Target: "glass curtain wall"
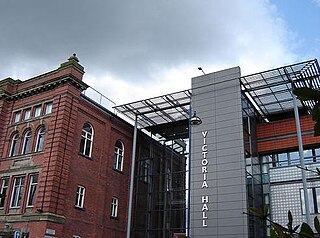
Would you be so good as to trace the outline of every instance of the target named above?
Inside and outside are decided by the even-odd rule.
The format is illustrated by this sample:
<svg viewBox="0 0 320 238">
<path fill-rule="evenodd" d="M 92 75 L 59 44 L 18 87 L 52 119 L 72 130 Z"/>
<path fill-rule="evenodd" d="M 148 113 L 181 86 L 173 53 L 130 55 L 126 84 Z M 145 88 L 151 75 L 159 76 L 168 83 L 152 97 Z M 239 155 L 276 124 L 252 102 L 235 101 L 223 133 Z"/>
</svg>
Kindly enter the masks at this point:
<svg viewBox="0 0 320 238">
<path fill-rule="evenodd" d="M 169 140 L 162 140 L 158 141 L 146 136 L 141 133 L 138 139 L 138 151 L 137 170 L 135 185 L 135 196 L 134 229 L 135 237 L 148 238 L 162 238 L 173 237 L 174 234 L 186 232 L 186 215 L 187 217 L 186 198 L 187 194 L 186 187 L 186 179 L 188 151 L 188 139 L 172 138 Z"/>
<path fill-rule="evenodd" d="M 243 129 L 243 133 L 245 152 L 246 164 L 247 184 L 248 208 L 253 207 L 262 210 L 264 206 L 263 195 L 262 179 L 261 172 L 261 163 L 257 153 L 256 123 L 259 118 L 258 114 L 250 102 L 244 94 L 242 94 L 242 101 Z M 248 214 L 249 236 L 250 238 L 261 237 L 265 237 L 265 223 L 258 218 Z"/>
</svg>

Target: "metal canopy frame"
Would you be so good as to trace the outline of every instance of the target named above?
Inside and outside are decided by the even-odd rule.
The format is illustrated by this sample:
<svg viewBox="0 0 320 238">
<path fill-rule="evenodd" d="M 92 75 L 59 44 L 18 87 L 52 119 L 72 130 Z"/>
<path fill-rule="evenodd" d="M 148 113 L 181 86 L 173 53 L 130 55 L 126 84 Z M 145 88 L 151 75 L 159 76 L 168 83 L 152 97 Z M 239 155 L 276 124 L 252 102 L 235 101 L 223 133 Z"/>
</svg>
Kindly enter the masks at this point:
<svg viewBox="0 0 320 238">
<path fill-rule="evenodd" d="M 250 75 L 241 77 L 240 80 L 242 91 L 249 97 L 260 113 L 265 119 L 272 120 L 274 114 L 285 114 L 293 110 L 292 96 L 292 88 L 294 87 L 298 88 L 303 87 L 318 89 L 320 88 L 320 70 L 319 65 L 316 59 L 307 61 L 278 68 Z M 306 112 L 310 112 L 314 105 L 314 101 L 308 101 L 304 102 L 298 101 L 298 107 Z"/>
<path fill-rule="evenodd" d="M 270 120 L 274 114 L 286 114 L 290 111 L 294 110 L 297 115 L 297 109 L 295 97 L 292 93 L 293 88 L 307 87 L 316 89 L 320 89 L 320 68 L 316 59 L 286 66 L 242 77 L 239 78 L 242 92 L 250 101 L 257 110 L 266 120 Z M 130 182 L 130 195 L 128 213 L 127 238 L 129 238 L 131 233 L 131 222 L 133 193 L 134 171 L 136 152 L 137 126 L 139 125 L 154 134 L 156 133 L 164 137 L 173 139 L 177 135 L 186 135 L 187 130 L 189 134 L 189 122 L 191 106 L 191 89 L 138 101 L 131 103 L 115 106 L 115 110 L 123 114 L 135 122 L 134 131 L 134 137 L 132 159 L 132 168 Z M 310 112 L 314 105 L 314 101 L 303 102 L 297 101 L 300 108 Z M 305 200 L 309 199 L 306 193 Z M 304 157 L 300 155 L 300 161 Z"/>
<path fill-rule="evenodd" d="M 250 100 L 254 106 L 263 117 L 269 121 L 273 121 L 274 115 L 286 114 L 293 111 L 292 94 L 292 87 L 307 87 L 316 89 L 320 89 L 320 69 L 318 61 L 316 59 L 277 68 L 241 77 L 240 78 L 241 90 Z M 155 132 L 155 128 L 164 129 L 159 125 L 172 124 L 180 120 L 189 121 L 189 114 L 191 98 L 191 89 L 186 90 L 134 102 L 117 106 L 114 106 L 115 110 L 123 114 L 132 120 L 135 120 L 137 115 L 139 127 L 149 129 L 154 128 L 150 131 Z M 298 102 L 299 109 L 309 113 L 315 103 L 312 101 Z"/>
<path fill-rule="evenodd" d="M 138 123 L 142 128 L 146 128 L 163 124 L 172 123 L 177 121 L 189 119 L 189 109 L 191 98 L 191 90 L 185 90 L 152 98 L 151 98 L 117 106 L 113 107 L 119 112 L 122 113 L 134 121 L 137 115 L 138 117 Z"/>
</svg>

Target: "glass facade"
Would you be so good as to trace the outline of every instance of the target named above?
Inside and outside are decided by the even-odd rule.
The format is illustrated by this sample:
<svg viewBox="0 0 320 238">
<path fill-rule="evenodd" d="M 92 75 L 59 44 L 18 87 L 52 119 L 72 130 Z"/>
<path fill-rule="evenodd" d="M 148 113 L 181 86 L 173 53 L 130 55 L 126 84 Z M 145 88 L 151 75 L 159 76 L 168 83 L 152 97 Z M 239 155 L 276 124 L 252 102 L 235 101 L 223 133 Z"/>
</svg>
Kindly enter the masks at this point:
<svg viewBox="0 0 320 238">
<path fill-rule="evenodd" d="M 186 187 L 187 160 L 188 154 L 188 139 L 184 139 L 178 138 L 174 139 L 157 141 L 146 137 L 140 134 L 138 143 L 139 147 L 136 182 L 134 231 L 135 237 L 150 237 L 154 238 L 171 237 L 176 233 L 186 233 L 187 214 L 186 199 L 187 194 Z"/>
<path fill-rule="evenodd" d="M 250 102 L 243 93 L 242 98 L 243 133 L 245 152 L 246 163 L 247 185 L 247 195 L 248 209 L 253 207 L 262 210 L 264 206 L 263 193 L 263 183 L 262 178 L 260 158 L 258 157 L 257 150 L 256 123 L 259 118 L 258 114 Z M 248 216 L 249 232 L 249 237 L 259 237 L 266 234 L 264 221 L 261 221 L 260 219 L 249 214 Z"/>
</svg>

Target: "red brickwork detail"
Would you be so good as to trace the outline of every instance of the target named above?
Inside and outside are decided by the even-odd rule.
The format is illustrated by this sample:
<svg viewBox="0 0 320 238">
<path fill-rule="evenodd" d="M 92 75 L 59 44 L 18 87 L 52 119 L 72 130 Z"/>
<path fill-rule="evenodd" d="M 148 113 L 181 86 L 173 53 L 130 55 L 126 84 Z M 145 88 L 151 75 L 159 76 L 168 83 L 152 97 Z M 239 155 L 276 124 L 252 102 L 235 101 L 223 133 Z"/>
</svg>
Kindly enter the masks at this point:
<svg viewBox="0 0 320 238">
<path fill-rule="evenodd" d="M 29 237 L 44 237 L 47 229 L 55 230 L 55 237 L 70 237 L 77 235 L 84 237 L 111 237 L 124 238 L 126 231 L 131 154 L 132 148 L 132 127 L 118 118 L 99 109 L 81 97 L 79 89 L 67 83 L 46 91 L 31 94 L 20 100 L 8 102 L 0 100 L 0 131 L 4 136 L 0 138 L 0 172 L 10 173 L 10 186 L 12 187 L 14 175 L 23 174 L 28 178 L 28 174 L 35 171 L 39 173 L 36 200 L 33 208 L 25 209 L 28 180 L 26 180 L 22 206 L 17 212 L 17 222 L 11 222 L 12 227 L 23 229 L 29 233 Z M 22 134 L 25 129 L 31 128 L 33 134 L 31 143 L 33 149 L 36 143 L 35 132 L 40 125 L 46 125 L 44 151 L 36 153 L 32 152 L 26 156 L 8 157 L 8 150 L 10 142 L 10 136 L 16 129 Z M 68 66 L 20 83 L 14 87 L 8 83 L 4 85 L 7 91 L 24 90 L 58 78 L 71 76 L 81 81 L 83 72 Z M 27 122 L 21 122 L 14 124 L 10 123 L 13 111 L 43 103 L 53 101 L 52 113 L 38 118 L 33 118 Z M 92 154 L 91 159 L 79 154 L 82 127 L 87 121 L 94 127 L 94 136 Z M 114 145 L 119 138 L 125 145 L 123 172 L 113 171 Z M 75 208 L 76 189 L 79 184 L 86 188 L 84 204 L 84 209 Z M 111 200 L 114 195 L 119 198 L 118 219 L 110 218 Z M 12 166 L 18 159 L 23 160 L 27 158 L 32 161 L 28 164 L 11 170 Z M 37 219 L 24 222 L 24 212 L 29 214 Z M 8 200 L 4 212 L 6 216 L 10 213 Z M 48 216 L 56 217 L 56 222 L 45 221 Z M 6 224 L 0 222 L 0 228 Z M 21 137 L 19 143 L 21 151 Z"/>
<path fill-rule="evenodd" d="M 296 127 L 294 118 L 284 120 L 267 123 L 257 125 L 257 129 L 258 149 L 259 152 L 265 152 L 278 150 L 290 148 L 298 147 L 298 142 L 296 134 Z M 306 133 L 308 134 L 303 135 L 303 144 L 307 146 L 314 144 L 320 144 L 320 137 L 314 137 L 313 134 L 314 123 L 311 116 L 303 116 L 300 118 L 300 122 L 302 134 Z"/>
<path fill-rule="evenodd" d="M 11 111 L 10 108 L 12 107 L 12 103 L 7 102 L 2 100 L 0 100 L 0 135 L 6 135 L 7 130 L 7 126 L 10 122 L 11 115 Z M 9 138 L 7 138 L 4 136 L 0 136 L 0 157 L 2 154 L 3 158 L 5 155 L 3 154 L 7 153 L 7 149 L 5 146 L 5 141 Z"/>
</svg>

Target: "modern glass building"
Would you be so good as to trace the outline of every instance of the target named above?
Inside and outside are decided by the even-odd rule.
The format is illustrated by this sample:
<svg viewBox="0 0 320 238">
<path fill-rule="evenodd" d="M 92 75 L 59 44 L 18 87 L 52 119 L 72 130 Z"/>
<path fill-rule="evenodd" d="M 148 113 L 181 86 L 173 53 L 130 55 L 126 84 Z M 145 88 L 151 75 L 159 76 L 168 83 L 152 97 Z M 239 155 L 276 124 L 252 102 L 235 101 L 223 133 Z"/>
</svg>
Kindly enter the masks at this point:
<svg viewBox="0 0 320 238">
<path fill-rule="evenodd" d="M 131 201 L 135 204 L 133 230 L 137 237 L 172 237 L 176 234 L 186 232 L 189 237 L 268 237 L 270 230 L 270 224 L 248 214 L 248 208 L 253 207 L 263 209 L 265 204 L 269 205 L 271 220 L 286 225 L 287 211 L 292 210 L 296 225 L 309 220 L 320 211 L 320 179 L 314 171 L 319 160 L 320 139 L 314 136 L 313 123 L 310 113 L 315 103 L 310 101 L 301 103 L 292 93 L 294 87 L 307 87 L 319 89 L 320 83 L 320 70 L 317 60 L 311 60 L 245 76 L 242 76 L 238 67 L 199 76 L 192 79 L 191 89 L 123 105 L 114 108 L 135 121 L 135 128 L 140 129 L 160 143 L 152 148 L 138 138 L 134 142 L 138 161 L 135 181 L 136 189 Z"/>
<path fill-rule="evenodd" d="M 115 112 L 102 105 L 104 100 L 111 101 L 99 94 L 98 101 L 88 95 L 89 86 L 82 81 L 84 68 L 74 54 L 57 69 L 24 81 L 8 78 L 0 81 L 0 143 L 0 194 L 6 195 L 0 198 L 0 237 L 13 237 L 17 231 L 22 237 L 41 237 L 176 238 L 187 236 L 193 238 L 220 238 L 269 237 L 271 224 L 249 214 L 249 207 L 261 209 L 268 205 L 271 220 L 286 226 L 288 209 L 293 213 L 293 226 L 306 222 L 312 224 L 313 217 L 320 213 L 320 178 L 316 170 L 320 167 L 320 138 L 314 135 L 314 123 L 310 114 L 316 102 L 311 101 L 301 102 L 291 93 L 293 88 L 307 87 L 316 89 L 320 88 L 320 68 L 317 60 L 310 60 L 245 76 L 241 75 L 240 68 L 236 67 L 192 78 L 190 89 L 113 107 Z"/>
</svg>

